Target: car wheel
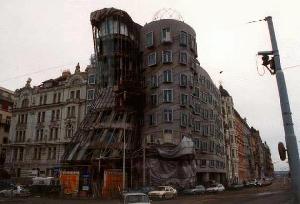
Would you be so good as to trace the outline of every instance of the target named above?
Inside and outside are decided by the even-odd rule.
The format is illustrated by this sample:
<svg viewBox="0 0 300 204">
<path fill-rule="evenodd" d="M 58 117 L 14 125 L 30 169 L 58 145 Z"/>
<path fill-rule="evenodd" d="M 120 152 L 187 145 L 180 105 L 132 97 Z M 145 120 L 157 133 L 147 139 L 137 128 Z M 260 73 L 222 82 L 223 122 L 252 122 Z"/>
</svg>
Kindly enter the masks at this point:
<svg viewBox="0 0 300 204">
<path fill-rule="evenodd" d="M 164 199 L 166 199 L 166 195 L 164 195 L 166 194 L 162 195 L 162 199 L 166 200 Z"/>
<path fill-rule="evenodd" d="M 4 193 L 0 193 L 0 197 L 5 197 L 5 194 Z"/>
</svg>

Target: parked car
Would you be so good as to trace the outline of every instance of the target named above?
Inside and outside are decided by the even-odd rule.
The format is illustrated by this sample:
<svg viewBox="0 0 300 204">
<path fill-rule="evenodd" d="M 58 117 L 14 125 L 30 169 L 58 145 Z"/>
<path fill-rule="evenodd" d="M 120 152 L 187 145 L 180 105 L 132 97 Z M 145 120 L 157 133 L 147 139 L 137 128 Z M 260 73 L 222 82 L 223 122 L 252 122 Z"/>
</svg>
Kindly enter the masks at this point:
<svg viewBox="0 0 300 204">
<path fill-rule="evenodd" d="M 246 187 L 253 187 L 257 186 L 257 180 L 255 179 L 253 180 L 252 180 L 246 183 Z"/>
<path fill-rule="evenodd" d="M 30 194 L 29 190 L 26 189 L 19 185 L 18 186 L 14 186 L 14 187 L 3 190 L 0 191 L 0 196 L 3 197 L 25 197 L 30 195 Z"/>
<path fill-rule="evenodd" d="M 177 195 L 177 190 L 170 186 L 161 186 L 157 187 L 154 191 L 150 191 L 148 194 L 150 198 L 155 198 L 166 199 L 175 198 Z"/>
<path fill-rule="evenodd" d="M 146 186 L 139 188 L 134 191 L 142 193 L 149 195 L 147 194 L 151 191 L 154 191 L 156 189 L 153 187 L 149 186 Z"/>
<path fill-rule="evenodd" d="M 235 184 L 231 186 L 231 189 L 234 190 L 238 190 L 243 188 L 244 186 L 244 184 Z"/>
<path fill-rule="evenodd" d="M 225 187 L 221 184 L 216 184 L 214 185 L 213 185 L 205 190 L 208 192 L 221 192 L 225 190 Z"/>
<path fill-rule="evenodd" d="M 272 184 L 272 180 L 267 178 L 264 178 L 257 181 L 257 186 L 262 187 L 263 186 L 267 186 Z"/>
<path fill-rule="evenodd" d="M 149 198 L 147 194 L 141 193 L 124 193 L 123 196 L 123 204 L 149 204 L 151 203 Z"/>
<path fill-rule="evenodd" d="M 183 190 L 183 193 L 186 194 L 195 194 L 193 195 L 197 194 L 201 194 L 205 193 L 206 190 L 204 186 L 202 185 L 198 185 L 193 188 L 189 189 L 187 189 Z"/>
</svg>

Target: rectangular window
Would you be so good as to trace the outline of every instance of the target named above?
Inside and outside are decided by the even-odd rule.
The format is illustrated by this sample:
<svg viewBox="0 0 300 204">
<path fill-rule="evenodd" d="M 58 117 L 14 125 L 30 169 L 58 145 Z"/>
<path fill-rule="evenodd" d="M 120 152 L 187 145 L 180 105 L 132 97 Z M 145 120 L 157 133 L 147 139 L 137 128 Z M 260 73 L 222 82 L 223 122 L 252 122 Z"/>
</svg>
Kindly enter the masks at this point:
<svg viewBox="0 0 300 204">
<path fill-rule="evenodd" d="M 153 95 L 151 95 L 151 104 L 152 106 L 156 106 L 157 104 L 157 95 L 155 94 Z"/>
<path fill-rule="evenodd" d="M 201 143 L 199 138 L 194 138 L 193 140 L 195 149 L 200 149 L 201 147 L 200 143 L 201 145 Z"/>
<path fill-rule="evenodd" d="M 40 96 L 39 105 L 42 105 L 43 101 L 43 96 Z"/>
<path fill-rule="evenodd" d="M 53 129 L 55 130 L 54 133 L 54 140 L 57 140 L 58 138 L 58 128 Z"/>
<path fill-rule="evenodd" d="M 169 51 L 163 51 L 162 54 L 162 62 L 165 63 L 171 63 L 172 61 L 172 51 L 168 50 Z"/>
<path fill-rule="evenodd" d="M 153 39 L 153 32 L 150 32 L 146 34 L 146 47 L 152 47 L 154 42 Z"/>
<path fill-rule="evenodd" d="M 43 104 L 47 104 L 47 95 L 44 95 Z"/>
<path fill-rule="evenodd" d="M 52 110 L 51 115 L 51 121 L 54 121 L 55 119 L 55 110 Z"/>
<path fill-rule="evenodd" d="M 210 160 L 209 163 L 209 167 L 214 167 L 215 164 L 214 160 Z"/>
<path fill-rule="evenodd" d="M 58 108 L 56 111 L 56 120 L 59 120 L 60 118 L 60 110 Z"/>
<path fill-rule="evenodd" d="M 148 57 L 148 66 L 151 66 L 156 65 L 156 52 L 149 54 Z"/>
<path fill-rule="evenodd" d="M 188 105 L 188 95 L 186 94 L 181 94 L 181 98 L 180 103 L 183 107 L 184 106 Z"/>
<path fill-rule="evenodd" d="M 162 29 L 161 40 L 163 42 L 171 42 L 171 35 L 170 28 L 164 28 Z"/>
<path fill-rule="evenodd" d="M 195 127 L 195 131 L 200 132 L 201 130 L 201 122 L 199 121 L 195 121 L 194 124 L 195 124 L 194 129 Z"/>
<path fill-rule="evenodd" d="M 53 103 L 56 103 L 57 94 L 55 92 L 53 95 Z"/>
<path fill-rule="evenodd" d="M 157 124 L 157 120 L 156 115 L 155 113 L 151 114 L 149 116 L 149 125 L 156 125 Z"/>
<path fill-rule="evenodd" d="M 200 97 L 200 90 L 197 86 L 196 88 L 195 86 L 193 95 L 198 98 Z"/>
<path fill-rule="evenodd" d="M 179 61 L 181 64 L 185 64 L 186 65 L 188 60 L 187 59 L 187 52 L 185 52 L 181 51 L 179 57 L 180 55 Z"/>
<path fill-rule="evenodd" d="M 71 117 L 75 117 L 75 106 L 72 106 L 71 109 Z"/>
<path fill-rule="evenodd" d="M 88 78 L 88 84 L 95 84 L 96 80 L 96 78 L 94 74 L 93 75 L 89 75 Z"/>
<path fill-rule="evenodd" d="M 187 75 L 183 74 L 180 74 L 180 86 L 186 87 L 187 85 Z"/>
<path fill-rule="evenodd" d="M 70 99 L 73 99 L 74 97 L 75 92 L 73 91 L 71 91 L 70 94 Z"/>
<path fill-rule="evenodd" d="M 50 146 L 48 149 L 48 154 L 47 158 L 50 159 L 51 159 L 52 149 Z"/>
<path fill-rule="evenodd" d="M 206 152 L 207 152 L 208 147 L 207 146 L 207 142 L 203 141 L 201 143 L 201 151 Z"/>
<path fill-rule="evenodd" d="M 172 102 L 173 100 L 173 94 L 172 90 L 163 90 L 164 102 Z"/>
<path fill-rule="evenodd" d="M 187 46 L 188 36 L 186 32 L 182 31 L 180 33 L 180 45 L 185 46 Z"/>
<path fill-rule="evenodd" d="M 185 113 L 181 113 L 181 126 L 186 127 L 188 123 L 188 115 Z"/>
<path fill-rule="evenodd" d="M 204 159 L 200 160 L 200 165 L 201 167 L 205 167 L 206 165 L 206 161 L 207 160 Z"/>
<path fill-rule="evenodd" d="M 210 152 L 214 152 L 215 146 L 214 142 L 212 141 L 210 141 Z"/>
<path fill-rule="evenodd" d="M 94 98 L 94 94 L 95 90 L 93 89 L 91 89 L 87 91 L 87 100 L 93 100 Z"/>
<path fill-rule="evenodd" d="M 151 78 L 150 84 L 151 88 L 155 88 L 158 87 L 158 79 L 157 75 L 152 75 Z"/>
<path fill-rule="evenodd" d="M 202 135 L 207 136 L 208 136 L 208 125 L 203 125 L 202 128 Z"/>
<path fill-rule="evenodd" d="M 165 70 L 163 73 L 163 79 L 165 83 L 169 83 L 172 82 L 172 74 L 171 70 Z"/>
<path fill-rule="evenodd" d="M 76 98 L 79 99 L 80 99 L 80 90 L 76 90 Z"/>
<path fill-rule="evenodd" d="M 58 93 L 58 97 L 57 102 L 60 102 L 61 100 L 61 93 Z"/>
<path fill-rule="evenodd" d="M 70 117 L 71 115 L 71 107 L 68 107 L 67 110 L 67 117 Z"/>
<path fill-rule="evenodd" d="M 41 122 L 45 122 L 45 112 L 42 112 L 41 121 Z"/>
<path fill-rule="evenodd" d="M 52 159 L 56 159 L 56 147 L 53 147 L 52 158 Z"/>
<path fill-rule="evenodd" d="M 164 121 L 167 122 L 172 122 L 173 118 L 173 111 L 170 109 L 165 109 L 163 113 L 164 117 Z"/>
<path fill-rule="evenodd" d="M 200 114 L 201 112 L 201 108 L 200 103 L 195 103 L 194 108 L 195 115 L 196 114 Z"/>
</svg>

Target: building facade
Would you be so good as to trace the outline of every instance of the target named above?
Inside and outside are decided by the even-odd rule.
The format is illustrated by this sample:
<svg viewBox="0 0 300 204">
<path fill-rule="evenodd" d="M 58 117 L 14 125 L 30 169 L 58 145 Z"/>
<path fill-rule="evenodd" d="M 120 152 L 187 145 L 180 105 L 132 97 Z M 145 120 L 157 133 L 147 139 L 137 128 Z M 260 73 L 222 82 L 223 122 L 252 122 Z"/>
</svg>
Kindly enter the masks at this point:
<svg viewBox="0 0 300 204">
<path fill-rule="evenodd" d="M 9 139 L 7 146 L 7 150 L 5 167 L 11 175 L 16 177 L 41 176 L 51 176 L 59 166 L 60 161 L 65 149 L 66 145 L 70 140 L 84 116 L 86 109 L 86 90 L 87 72 L 81 72 L 78 64 L 75 69 L 75 73 L 71 74 L 70 71 L 64 71 L 61 76 L 55 79 L 51 79 L 44 82 L 38 86 L 31 87 L 31 79 L 29 79 L 24 87 L 15 91 L 15 100 L 13 110 Z"/>
<path fill-rule="evenodd" d="M 234 126 L 234 105 L 232 97 L 229 94 L 223 87 L 224 86 L 220 86 L 219 89 L 221 94 L 222 104 L 222 108 L 223 124 L 225 137 L 226 155 L 226 166 L 227 184 L 229 185 L 233 184 L 238 183 L 239 179 L 239 171 L 238 173 L 239 165 L 238 148 L 237 137 Z"/>
<path fill-rule="evenodd" d="M 5 159 L 7 150 L 5 146 L 8 142 L 9 136 L 9 132 L 12 114 L 12 110 L 14 97 L 14 93 L 11 91 L 2 87 L 0 87 L 0 166 L 1 168 L 4 163 Z"/>
<path fill-rule="evenodd" d="M 141 50 L 143 54 L 143 67 L 144 87 L 146 99 L 144 111 L 144 125 L 142 128 L 142 135 L 147 137 L 147 151 L 167 145 L 179 145 L 185 137 L 190 139 L 194 142 L 195 154 L 194 160 L 196 165 L 195 176 L 195 183 L 205 183 L 212 179 L 222 183 L 225 179 L 225 166 L 223 125 L 221 115 L 221 99 L 219 91 L 212 81 L 208 74 L 200 65 L 197 59 L 197 52 L 196 33 L 190 26 L 183 22 L 173 19 L 162 19 L 145 24 L 141 31 Z M 173 174 L 164 174 L 165 178 L 163 179 L 156 174 L 158 164 L 163 166 L 164 162 L 157 155 L 154 157 L 149 156 L 147 166 L 150 177 L 149 179 L 158 180 L 162 183 L 175 182 L 171 178 Z M 180 163 L 182 159 L 186 161 L 186 157 L 179 157 L 174 160 L 174 166 L 176 162 L 184 168 L 189 168 L 191 165 Z M 177 175 L 178 172 L 171 172 Z M 166 179 L 169 175 L 170 180 Z"/>
</svg>

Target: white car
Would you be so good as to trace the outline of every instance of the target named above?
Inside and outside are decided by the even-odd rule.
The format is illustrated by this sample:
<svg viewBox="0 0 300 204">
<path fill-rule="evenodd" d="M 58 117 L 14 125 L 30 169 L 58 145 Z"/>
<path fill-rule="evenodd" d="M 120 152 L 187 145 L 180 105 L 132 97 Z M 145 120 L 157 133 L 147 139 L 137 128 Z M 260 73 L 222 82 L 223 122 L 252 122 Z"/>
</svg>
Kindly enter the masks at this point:
<svg viewBox="0 0 300 204">
<path fill-rule="evenodd" d="M 14 187 L 9 189 L 1 190 L 0 193 L 0 197 L 14 197 L 18 196 L 19 197 L 23 197 L 23 196 L 25 197 L 30 195 L 30 192 L 26 189 L 25 189 L 21 186 L 16 186 Z"/>
<path fill-rule="evenodd" d="M 160 186 L 155 189 L 157 190 L 152 191 L 151 190 L 148 194 L 150 198 L 155 198 L 166 199 L 175 198 L 177 195 L 177 190 L 170 186 Z"/>
<path fill-rule="evenodd" d="M 225 187 L 221 184 L 216 184 L 206 189 L 207 192 L 221 192 L 225 190 Z"/>
<path fill-rule="evenodd" d="M 143 193 L 124 193 L 123 196 L 124 200 L 123 200 L 124 202 L 122 203 L 127 204 L 150 204 L 150 200 L 148 196 L 149 195 L 147 195 Z"/>
</svg>

